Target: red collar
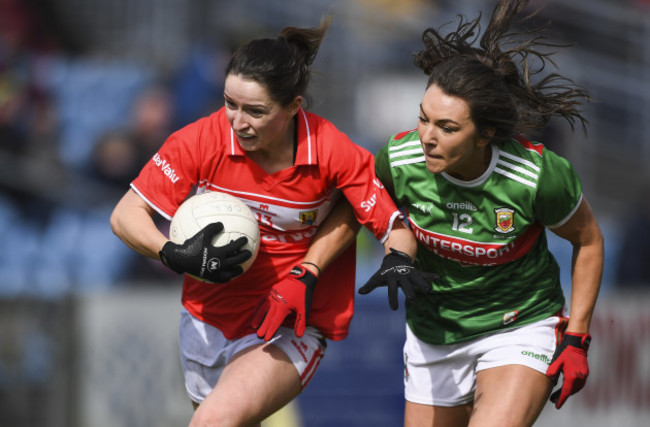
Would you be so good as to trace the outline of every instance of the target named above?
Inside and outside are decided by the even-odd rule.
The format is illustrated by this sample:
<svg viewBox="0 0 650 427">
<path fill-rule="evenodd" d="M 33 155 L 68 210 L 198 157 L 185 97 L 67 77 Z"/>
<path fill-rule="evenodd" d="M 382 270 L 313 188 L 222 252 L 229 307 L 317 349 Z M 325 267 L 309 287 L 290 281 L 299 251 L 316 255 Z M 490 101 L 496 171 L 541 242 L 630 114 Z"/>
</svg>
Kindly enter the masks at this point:
<svg viewBox="0 0 650 427">
<path fill-rule="evenodd" d="M 295 165 L 313 165 L 318 164 L 318 160 L 316 146 L 316 139 L 314 131 L 310 126 L 310 114 L 306 113 L 303 109 L 299 109 L 297 122 L 298 134 L 298 144 Z M 246 152 L 241 147 L 237 141 L 232 128 L 228 126 L 230 130 L 230 151 L 229 155 L 234 156 L 245 156 Z"/>
</svg>

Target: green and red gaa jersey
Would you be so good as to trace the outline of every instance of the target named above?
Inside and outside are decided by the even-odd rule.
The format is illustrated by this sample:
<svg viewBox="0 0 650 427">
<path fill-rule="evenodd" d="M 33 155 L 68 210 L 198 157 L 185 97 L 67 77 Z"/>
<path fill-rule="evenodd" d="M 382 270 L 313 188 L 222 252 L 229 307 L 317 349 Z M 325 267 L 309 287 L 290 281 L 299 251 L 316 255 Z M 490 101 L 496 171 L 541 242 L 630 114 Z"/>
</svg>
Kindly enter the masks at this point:
<svg viewBox="0 0 650 427">
<path fill-rule="evenodd" d="M 414 130 L 395 135 L 376 157 L 377 174 L 398 205 L 407 211 L 410 225 L 418 241 L 417 268 L 441 274 L 441 280 L 433 284 L 434 293 L 430 296 L 420 296 L 415 303 L 406 305 L 407 322 L 417 337 L 430 344 L 445 344 L 457 342 L 502 329 L 534 322 L 554 314 L 563 308 L 565 301 L 560 284 L 558 265 L 547 247 L 545 228 L 553 228 L 564 224 L 578 208 L 582 198 L 581 182 L 568 161 L 539 144 L 519 138 L 500 144 L 493 144 L 491 161 L 485 173 L 471 181 L 459 180 L 445 173 L 433 174 L 427 169 L 418 133 Z"/>
<path fill-rule="evenodd" d="M 340 197 L 345 197 L 353 207 L 357 219 L 381 241 L 385 240 L 395 220 L 400 214 L 390 197 L 375 175 L 374 159 L 370 152 L 354 143 L 328 121 L 314 114 L 301 110 L 297 114 L 297 151 L 294 166 L 271 174 L 267 173 L 246 155 L 239 145 L 223 109 L 172 134 L 130 185 L 151 206 L 167 219 L 171 219 L 176 210 L 191 192 L 219 191 L 234 195 L 246 203 L 257 216 L 261 234 L 260 247 L 257 258 L 249 270 L 226 284 L 208 284 L 185 276 L 182 299 L 184 306 L 192 315 L 220 329 L 229 340 L 254 332 L 250 325 L 259 300 L 268 293 L 270 287 L 288 275 L 291 268 L 302 260 L 316 232 Z M 351 246 L 322 273 L 313 295 L 309 324 L 316 327 L 328 338 L 335 340 L 345 338 L 352 315 L 356 259 L 355 245 Z M 287 319 L 286 325 L 293 326 L 293 319 Z"/>
</svg>

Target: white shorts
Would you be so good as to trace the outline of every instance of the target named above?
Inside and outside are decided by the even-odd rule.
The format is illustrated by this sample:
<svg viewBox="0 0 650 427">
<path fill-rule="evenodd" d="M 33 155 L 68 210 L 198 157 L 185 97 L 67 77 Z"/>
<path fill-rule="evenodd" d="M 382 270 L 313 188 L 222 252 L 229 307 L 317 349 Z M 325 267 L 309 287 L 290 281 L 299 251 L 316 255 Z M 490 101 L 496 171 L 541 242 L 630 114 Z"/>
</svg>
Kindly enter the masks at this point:
<svg viewBox="0 0 650 427">
<path fill-rule="evenodd" d="M 226 339 L 220 330 L 195 318 L 185 310 L 182 310 L 179 330 L 180 340 L 180 355 L 187 393 L 193 402 L 200 403 L 204 400 L 216 384 L 224 368 L 238 352 L 255 345 L 264 343 L 263 339 L 258 338 L 256 334 L 250 334 L 238 339 L 230 340 Z M 278 347 L 289 357 L 301 378 L 303 389 L 311 379 L 316 371 L 325 352 L 327 344 L 321 333 L 315 327 L 307 327 L 302 338 L 297 338 L 292 328 L 281 327 L 273 339 L 268 342 Z"/>
<path fill-rule="evenodd" d="M 461 405 L 473 401 L 476 387 L 476 373 L 482 370 L 507 365 L 523 365 L 545 374 L 556 347 L 556 327 L 562 318 L 553 316 L 541 321 L 524 326 L 501 331 L 458 344 L 442 345 L 430 345 L 418 339 L 407 325 L 404 349 L 404 374 L 405 400 L 415 403 L 447 407 Z"/>
</svg>

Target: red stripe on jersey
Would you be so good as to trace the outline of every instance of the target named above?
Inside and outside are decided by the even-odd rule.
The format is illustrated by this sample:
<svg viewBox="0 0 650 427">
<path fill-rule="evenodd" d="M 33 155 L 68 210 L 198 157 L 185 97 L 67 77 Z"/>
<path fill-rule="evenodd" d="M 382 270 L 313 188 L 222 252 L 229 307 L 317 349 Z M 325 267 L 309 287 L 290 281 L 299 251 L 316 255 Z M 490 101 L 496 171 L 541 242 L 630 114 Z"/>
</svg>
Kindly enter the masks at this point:
<svg viewBox="0 0 650 427">
<path fill-rule="evenodd" d="M 417 240 L 431 251 L 442 257 L 460 262 L 464 264 L 481 265 L 486 266 L 504 264 L 514 260 L 528 253 L 544 228 L 539 223 L 532 224 L 521 236 L 514 240 L 506 243 L 483 243 L 432 232 L 416 225 L 409 219 L 414 231 Z"/>
<path fill-rule="evenodd" d="M 544 147 L 542 143 L 533 143 L 525 138 L 523 135 L 517 135 L 516 137 L 515 135 L 515 140 L 519 142 L 526 150 L 537 152 L 541 157 L 543 150 Z"/>
<path fill-rule="evenodd" d="M 223 192 L 239 198 L 246 203 L 250 207 L 254 207 L 255 202 L 264 203 L 269 203 L 285 207 L 306 209 L 320 207 L 328 198 L 326 195 L 317 200 L 309 201 L 297 201 L 284 198 L 274 197 L 254 192 L 246 191 L 239 191 L 211 183 L 207 180 L 203 180 L 199 185 L 199 190 L 197 193 L 204 191 L 214 191 Z"/>
<path fill-rule="evenodd" d="M 394 140 L 398 140 L 401 139 L 408 134 L 416 131 L 418 129 L 414 129 L 406 131 L 396 134 L 393 138 Z"/>
</svg>

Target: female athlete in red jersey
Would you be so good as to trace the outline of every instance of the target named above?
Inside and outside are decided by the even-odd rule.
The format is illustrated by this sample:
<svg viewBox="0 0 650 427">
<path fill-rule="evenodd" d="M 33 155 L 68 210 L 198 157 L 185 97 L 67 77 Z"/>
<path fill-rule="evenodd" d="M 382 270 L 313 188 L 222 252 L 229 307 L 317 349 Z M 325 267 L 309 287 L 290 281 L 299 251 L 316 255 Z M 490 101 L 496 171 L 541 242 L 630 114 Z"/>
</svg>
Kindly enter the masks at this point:
<svg viewBox="0 0 650 427">
<path fill-rule="evenodd" d="M 426 277 L 411 266 L 417 244 L 385 189 L 375 176 L 373 156 L 324 119 L 303 109 L 312 64 L 330 21 L 326 20 L 316 29 L 285 28 L 277 39 L 254 39 L 236 50 L 227 67 L 224 93 L 225 107 L 172 134 L 141 172 L 112 213 L 111 224 L 115 233 L 129 246 L 141 254 L 160 260 L 173 271 L 200 276 L 212 284 L 184 275 L 180 337 L 181 356 L 187 391 L 196 408 L 191 426 L 217 425 L 222 426 L 255 425 L 285 405 L 301 392 L 313 375 L 326 348 L 326 339 L 339 340 L 345 338 L 352 315 L 355 271 L 355 247 L 351 244 L 358 229 L 349 225 L 354 219 L 366 227 L 386 246 L 387 257 L 382 269 L 394 299 L 399 286 L 411 298 L 416 288 L 427 288 Z M 241 250 L 245 237 L 222 247 L 210 246 L 211 237 L 222 230 L 221 225 L 210 225 L 180 245 L 170 242 L 155 226 L 152 218 L 156 212 L 170 220 L 179 205 L 193 192 L 222 191 L 241 198 L 257 215 L 261 233 L 261 247 L 253 266 L 243 274 L 239 264 L 250 257 L 250 252 Z M 200 268 L 204 257 L 219 258 L 221 268 L 212 272 Z"/>
</svg>

